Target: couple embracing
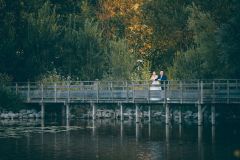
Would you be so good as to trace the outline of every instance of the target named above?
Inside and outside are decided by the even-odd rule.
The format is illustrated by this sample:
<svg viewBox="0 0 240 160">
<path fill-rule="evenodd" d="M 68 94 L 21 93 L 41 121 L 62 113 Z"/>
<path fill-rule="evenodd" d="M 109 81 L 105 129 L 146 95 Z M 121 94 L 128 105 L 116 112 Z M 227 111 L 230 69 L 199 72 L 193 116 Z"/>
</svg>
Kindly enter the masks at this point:
<svg viewBox="0 0 240 160">
<path fill-rule="evenodd" d="M 158 76 L 154 70 L 150 79 L 152 81 L 152 85 L 159 85 L 160 83 L 163 84 L 165 83 L 163 82 L 167 80 L 167 77 L 162 70 L 161 72 L 160 70 L 160 75 Z"/>
</svg>

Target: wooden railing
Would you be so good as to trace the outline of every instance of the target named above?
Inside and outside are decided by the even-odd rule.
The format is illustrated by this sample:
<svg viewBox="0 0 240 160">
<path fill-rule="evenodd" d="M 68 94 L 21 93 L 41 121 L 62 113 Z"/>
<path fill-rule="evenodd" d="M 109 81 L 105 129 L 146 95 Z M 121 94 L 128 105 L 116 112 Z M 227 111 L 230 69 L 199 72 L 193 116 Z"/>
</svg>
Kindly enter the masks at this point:
<svg viewBox="0 0 240 160">
<path fill-rule="evenodd" d="M 80 81 L 48 83 L 43 84 L 30 82 L 24 83 L 16 83 L 13 85 L 8 86 L 12 91 L 21 96 L 25 103 L 38 103 L 42 102 L 49 103 L 92 103 L 90 102 L 97 103 L 170 103 L 189 104 L 198 103 L 202 104 L 207 103 L 240 103 L 240 80 L 186 80 L 184 81 L 163 81 L 162 84 L 153 86 L 150 81 Z"/>
</svg>

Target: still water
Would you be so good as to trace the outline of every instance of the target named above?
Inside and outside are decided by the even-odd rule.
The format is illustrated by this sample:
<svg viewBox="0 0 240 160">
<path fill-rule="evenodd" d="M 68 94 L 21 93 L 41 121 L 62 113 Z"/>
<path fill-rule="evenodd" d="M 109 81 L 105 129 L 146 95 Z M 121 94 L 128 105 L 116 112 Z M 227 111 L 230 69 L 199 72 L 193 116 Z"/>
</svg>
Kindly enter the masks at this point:
<svg viewBox="0 0 240 160">
<path fill-rule="evenodd" d="M 193 160 L 197 159 L 202 160 L 226 160 L 237 159 L 240 155 L 240 129 L 239 125 L 222 124 L 214 127 L 207 124 L 200 128 L 195 124 L 186 124 L 180 125 L 176 124 L 166 125 L 160 121 L 153 121 L 149 124 L 147 121 L 137 124 L 130 120 L 122 122 L 115 120 L 97 120 L 94 122 L 90 120 L 77 120 L 67 121 L 45 120 L 45 122 L 38 120 L 12 121 L 14 120 L 0 120 L 0 160 Z"/>
</svg>

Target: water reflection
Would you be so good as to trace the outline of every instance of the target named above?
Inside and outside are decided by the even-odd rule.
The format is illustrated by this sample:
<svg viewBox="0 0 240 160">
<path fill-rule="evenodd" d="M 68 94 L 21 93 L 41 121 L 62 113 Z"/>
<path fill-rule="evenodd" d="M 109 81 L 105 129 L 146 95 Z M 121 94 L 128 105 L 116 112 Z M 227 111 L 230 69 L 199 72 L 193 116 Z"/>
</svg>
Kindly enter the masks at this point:
<svg viewBox="0 0 240 160">
<path fill-rule="evenodd" d="M 202 140 L 203 136 L 202 138 L 203 134 L 203 126 L 198 126 L 198 152 L 199 156 L 198 156 L 200 160 L 203 160 L 204 149 L 203 148 Z"/>
<path fill-rule="evenodd" d="M 120 133 L 121 143 L 122 145 L 123 139 L 123 121 L 121 121 L 120 126 Z"/>
<path fill-rule="evenodd" d="M 216 139 L 224 134 L 219 131 L 215 137 L 215 130 L 216 126 L 209 127 L 180 125 L 176 124 L 168 125 L 158 121 L 149 123 L 135 123 L 135 121 L 122 121 L 104 120 L 100 121 L 96 120 L 76 121 L 65 121 L 65 123 L 44 121 L 37 121 L 28 123 L 8 121 L 9 123 L 0 121 L 0 153 L 9 153 L 5 155 L 0 154 L 0 160 L 8 159 L 25 160 L 43 159 L 50 160 L 65 159 L 69 160 L 80 159 L 107 159 L 111 160 L 126 159 L 135 159 L 140 160 L 147 159 L 156 160 L 161 159 L 170 160 L 181 159 L 188 160 L 197 159 L 201 160 L 216 159 L 230 159 L 233 151 L 223 146 L 223 139 Z M 239 141 L 236 136 L 224 136 L 227 143 L 239 145 Z M 240 128 L 235 128 L 235 133 L 239 133 Z M 10 155 L 15 157 L 9 157 Z"/>
<path fill-rule="evenodd" d="M 214 124 L 211 128 L 212 140 L 212 144 L 215 144 L 215 128 Z"/>
<path fill-rule="evenodd" d="M 95 131 L 96 133 L 95 129 L 96 130 L 95 124 L 95 120 L 93 120 L 92 123 L 92 135 L 95 136 Z"/>
<path fill-rule="evenodd" d="M 211 146 L 212 153 L 212 157 L 216 157 L 215 150 L 216 150 L 215 145 L 215 125 L 212 125 L 211 129 L 212 143 L 212 148 Z"/>
<path fill-rule="evenodd" d="M 139 131 L 140 123 L 136 123 L 136 142 L 138 142 L 139 138 Z"/>
<path fill-rule="evenodd" d="M 66 119 L 66 129 L 68 132 L 70 124 L 70 120 L 68 119 Z"/>
<path fill-rule="evenodd" d="M 179 134 L 178 132 L 179 136 L 178 134 L 179 138 L 179 159 L 183 159 L 183 146 L 182 133 L 182 125 L 183 124 L 179 123 L 178 128 Z"/>
<path fill-rule="evenodd" d="M 148 125 L 148 131 L 149 141 L 151 138 L 151 122 L 149 120 Z"/>
<path fill-rule="evenodd" d="M 170 133 L 169 129 L 170 131 L 170 125 L 165 125 L 165 132 L 166 136 L 165 134 L 166 146 L 166 160 L 170 159 L 169 158 L 169 154 L 170 156 L 169 149 L 170 147 L 169 144 L 170 146 L 169 141 L 169 136 L 170 138 L 169 131 Z"/>
<path fill-rule="evenodd" d="M 179 140 L 181 140 L 182 136 L 182 124 L 179 124 Z"/>
</svg>

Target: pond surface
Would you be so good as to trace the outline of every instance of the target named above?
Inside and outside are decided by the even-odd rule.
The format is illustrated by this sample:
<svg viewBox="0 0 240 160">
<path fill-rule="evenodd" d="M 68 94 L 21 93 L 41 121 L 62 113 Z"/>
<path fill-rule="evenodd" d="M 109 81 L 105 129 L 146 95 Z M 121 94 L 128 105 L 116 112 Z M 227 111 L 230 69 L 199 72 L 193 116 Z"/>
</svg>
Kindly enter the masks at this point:
<svg viewBox="0 0 240 160">
<path fill-rule="evenodd" d="M 8 120 L 0 120 L 0 160 L 193 160 L 197 159 L 202 160 L 224 160 L 239 159 L 240 155 L 240 129 L 239 124 L 232 125 L 228 124 L 224 124 L 213 127 L 207 124 L 200 128 L 195 124 L 182 124 L 184 125 L 173 124 L 166 126 L 164 122 L 156 121 L 149 123 L 145 121 L 137 124 L 133 121 L 126 121 L 122 122 L 115 120 L 97 120 L 94 122 L 91 120 L 72 120 L 69 122 L 64 121 L 48 120 L 43 121 L 39 120 L 24 120 L 20 121 Z"/>
</svg>

